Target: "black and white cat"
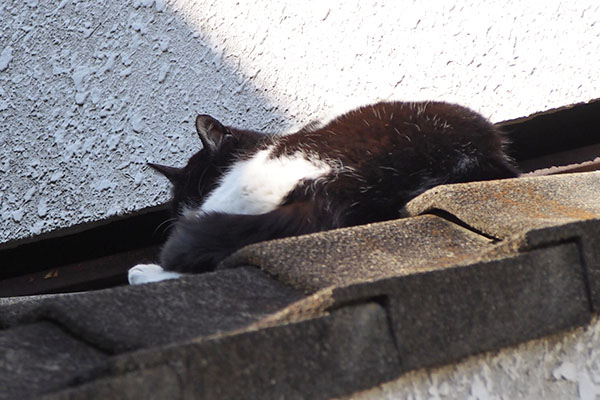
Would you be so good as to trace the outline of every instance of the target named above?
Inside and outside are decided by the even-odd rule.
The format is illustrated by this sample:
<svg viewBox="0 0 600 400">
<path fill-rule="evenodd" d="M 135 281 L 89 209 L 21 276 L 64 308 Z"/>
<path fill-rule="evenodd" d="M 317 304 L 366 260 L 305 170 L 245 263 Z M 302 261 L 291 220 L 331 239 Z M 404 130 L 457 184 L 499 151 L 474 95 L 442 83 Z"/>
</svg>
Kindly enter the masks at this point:
<svg viewBox="0 0 600 400">
<path fill-rule="evenodd" d="M 295 133 L 286 135 L 261 134 L 252 131 L 227 127 L 208 115 L 199 115 L 196 120 L 196 128 L 203 146 L 182 169 L 150 164 L 173 183 L 173 213 L 176 218 L 174 228 L 161 252 L 160 265 L 148 264 L 135 266 L 129 272 L 129 282 L 134 284 L 178 277 L 182 273 L 211 271 L 225 258 L 243 246 L 261 241 L 392 219 L 401 217 L 401 210 L 408 201 L 431 187 L 442 184 L 516 177 L 518 173 L 504 152 L 504 137 L 492 124 L 479 114 L 462 106 L 440 102 L 383 102 L 354 110 L 325 123 L 312 123 Z"/>
</svg>

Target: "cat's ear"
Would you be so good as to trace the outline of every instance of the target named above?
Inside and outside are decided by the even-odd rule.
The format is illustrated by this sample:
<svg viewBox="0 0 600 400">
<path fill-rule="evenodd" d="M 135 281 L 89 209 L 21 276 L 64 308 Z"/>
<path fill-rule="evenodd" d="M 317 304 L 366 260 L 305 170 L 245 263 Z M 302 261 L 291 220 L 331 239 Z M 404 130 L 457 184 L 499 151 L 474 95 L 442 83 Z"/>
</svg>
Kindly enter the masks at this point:
<svg viewBox="0 0 600 400">
<path fill-rule="evenodd" d="M 204 148 L 214 151 L 221 145 L 227 137 L 231 136 L 230 130 L 214 118 L 208 115 L 198 115 L 196 119 L 196 129 Z"/>
<path fill-rule="evenodd" d="M 180 181 L 183 175 L 183 169 L 152 163 L 147 163 L 148 167 L 149 166 L 167 178 L 171 183 L 175 184 L 176 182 Z"/>
</svg>

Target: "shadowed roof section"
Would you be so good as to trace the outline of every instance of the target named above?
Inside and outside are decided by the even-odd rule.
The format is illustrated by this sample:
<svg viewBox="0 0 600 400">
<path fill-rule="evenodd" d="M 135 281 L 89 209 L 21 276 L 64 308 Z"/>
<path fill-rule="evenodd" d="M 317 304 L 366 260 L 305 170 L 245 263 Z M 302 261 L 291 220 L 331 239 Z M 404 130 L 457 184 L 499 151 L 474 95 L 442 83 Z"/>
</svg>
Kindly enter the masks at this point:
<svg viewBox="0 0 600 400">
<path fill-rule="evenodd" d="M 42 319 L 55 321 L 84 339 L 95 347 L 110 353 L 116 353 L 187 340 L 199 336 L 207 336 L 244 327 L 280 309 L 302 297 L 298 292 L 270 278 L 256 269 L 246 267 L 235 270 L 189 276 L 173 281 L 165 281 L 150 285 L 126 286 L 105 290 L 66 295 L 42 296 L 37 300 L 11 303 L 0 302 L 0 325 L 11 326 Z"/>
</svg>

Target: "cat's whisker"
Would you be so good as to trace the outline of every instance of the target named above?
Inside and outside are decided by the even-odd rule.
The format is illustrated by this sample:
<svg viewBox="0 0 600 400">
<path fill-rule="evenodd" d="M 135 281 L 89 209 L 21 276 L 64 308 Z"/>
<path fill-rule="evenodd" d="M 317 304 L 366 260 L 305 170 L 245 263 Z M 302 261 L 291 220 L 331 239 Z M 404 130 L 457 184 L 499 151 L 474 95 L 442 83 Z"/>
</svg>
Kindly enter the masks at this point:
<svg viewBox="0 0 600 400">
<path fill-rule="evenodd" d="M 177 218 L 169 218 L 158 225 L 155 229 L 153 233 L 154 235 L 158 233 L 158 232 L 165 224 L 169 224 L 165 230 L 163 231 L 167 231 L 171 229 L 174 225 L 177 220 Z"/>
</svg>

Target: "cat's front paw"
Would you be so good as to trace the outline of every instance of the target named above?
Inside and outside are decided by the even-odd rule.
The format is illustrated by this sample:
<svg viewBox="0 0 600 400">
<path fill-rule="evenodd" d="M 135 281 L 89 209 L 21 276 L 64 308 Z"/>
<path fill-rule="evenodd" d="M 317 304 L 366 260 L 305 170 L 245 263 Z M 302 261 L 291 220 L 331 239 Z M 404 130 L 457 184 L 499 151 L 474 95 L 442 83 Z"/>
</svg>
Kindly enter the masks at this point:
<svg viewBox="0 0 600 400">
<path fill-rule="evenodd" d="M 139 264 L 128 270 L 128 280 L 130 285 L 135 285 L 171 279 L 178 279 L 183 274 L 171 271 L 165 271 L 161 266 L 154 264 Z"/>
</svg>

